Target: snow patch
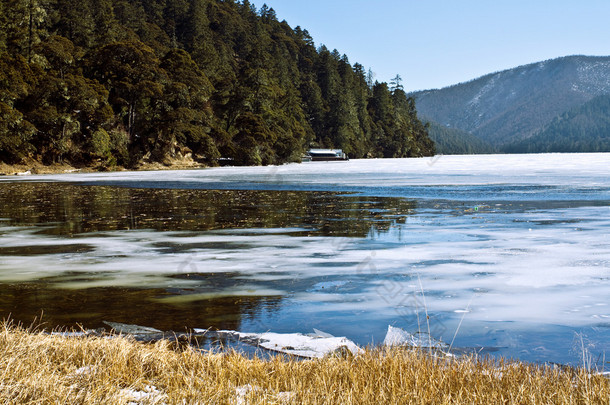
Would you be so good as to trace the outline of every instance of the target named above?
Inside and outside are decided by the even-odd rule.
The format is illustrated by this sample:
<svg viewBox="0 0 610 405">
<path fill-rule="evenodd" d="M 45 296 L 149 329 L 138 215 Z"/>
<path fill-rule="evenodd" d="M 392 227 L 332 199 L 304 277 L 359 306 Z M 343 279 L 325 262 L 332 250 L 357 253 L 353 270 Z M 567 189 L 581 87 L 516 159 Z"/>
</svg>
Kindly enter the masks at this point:
<svg viewBox="0 0 610 405">
<path fill-rule="evenodd" d="M 257 393 L 257 396 L 264 396 L 266 403 L 270 403 L 289 404 L 294 402 L 295 392 L 279 392 L 275 394 L 268 392 L 257 386 L 248 384 L 235 388 L 235 397 L 230 401 L 231 405 L 244 405 L 248 404 L 248 396 L 252 393 Z"/>
<path fill-rule="evenodd" d="M 129 389 L 131 388 L 121 389 L 119 393 L 120 400 L 127 401 L 128 405 L 142 405 L 165 404 L 165 400 L 167 399 L 167 395 L 159 390 L 154 386 L 150 385 L 146 385 L 143 390 Z"/>
</svg>

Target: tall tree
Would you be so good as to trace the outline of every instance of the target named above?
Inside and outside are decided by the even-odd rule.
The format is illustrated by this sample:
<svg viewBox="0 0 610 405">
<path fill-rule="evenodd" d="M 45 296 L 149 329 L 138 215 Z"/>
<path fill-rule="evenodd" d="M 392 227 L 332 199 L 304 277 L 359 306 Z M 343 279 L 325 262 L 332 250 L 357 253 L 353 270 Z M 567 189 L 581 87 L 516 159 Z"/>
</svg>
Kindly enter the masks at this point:
<svg viewBox="0 0 610 405">
<path fill-rule="evenodd" d="M 47 11 L 40 2 L 40 0 L 4 0 L 3 6 L 4 10 L 3 27 L 7 50 L 10 54 L 14 54 L 18 53 L 26 57 L 27 61 L 31 62 L 33 54 L 33 48 L 40 40 L 40 36 L 45 33 L 41 27 L 47 15 Z"/>
<path fill-rule="evenodd" d="M 6 51 L 6 46 L 8 26 L 9 23 L 8 18 L 8 11 L 6 8 L 5 2 L 0 2 L 0 55 Z"/>
<path fill-rule="evenodd" d="M 391 91 L 394 92 L 397 90 L 403 90 L 404 88 L 402 84 L 402 77 L 398 74 L 393 78 L 392 78 L 390 82 L 391 86 Z"/>
<path fill-rule="evenodd" d="M 112 0 L 91 0 L 92 14 L 94 40 L 92 45 L 96 46 L 103 45 L 118 40 L 120 36 L 120 29 L 114 11 Z"/>
</svg>

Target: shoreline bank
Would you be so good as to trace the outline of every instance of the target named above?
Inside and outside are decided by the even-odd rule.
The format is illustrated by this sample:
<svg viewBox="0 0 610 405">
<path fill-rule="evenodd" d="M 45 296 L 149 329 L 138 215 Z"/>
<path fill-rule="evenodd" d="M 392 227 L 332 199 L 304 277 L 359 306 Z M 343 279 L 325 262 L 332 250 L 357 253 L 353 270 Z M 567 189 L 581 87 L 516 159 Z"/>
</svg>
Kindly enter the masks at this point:
<svg viewBox="0 0 610 405">
<path fill-rule="evenodd" d="M 17 164 L 7 164 L 0 161 L 0 176 L 21 176 L 47 174 L 80 173 L 109 172 L 134 171 L 157 171 L 174 170 L 197 169 L 211 167 L 191 160 L 181 159 L 176 159 L 165 163 L 153 162 L 141 162 L 134 167 L 127 168 L 120 166 L 115 166 L 111 167 L 102 165 L 98 163 L 91 165 L 73 165 L 69 163 L 56 163 L 49 165 L 45 165 L 35 160 L 30 160 Z"/>
<path fill-rule="evenodd" d="M 328 356 L 321 359 L 294 361 L 282 356 L 275 356 L 268 359 L 246 358 L 237 352 L 219 353 L 202 351 L 190 346 L 176 346 L 165 340 L 150 344 L 137 342 L 130 337 L 64 337 L 33 329 L 23 329 L 5 322 L 0 329 L 0 361 L 3 371 L 0 383 L 0 403 L 128 403 L 141 404 L 182 403 L 301 403 L 366 404 L 431 403 L 474 404 L 503 403 L 606 404 L 610 395 L 610 379 L 581 368 L 573 369 L 473 357 L 454 359 L 436 358 L 420 351 L 402 348 L 382 349 L 368 349 L 355 356 Z"/>
</svg>

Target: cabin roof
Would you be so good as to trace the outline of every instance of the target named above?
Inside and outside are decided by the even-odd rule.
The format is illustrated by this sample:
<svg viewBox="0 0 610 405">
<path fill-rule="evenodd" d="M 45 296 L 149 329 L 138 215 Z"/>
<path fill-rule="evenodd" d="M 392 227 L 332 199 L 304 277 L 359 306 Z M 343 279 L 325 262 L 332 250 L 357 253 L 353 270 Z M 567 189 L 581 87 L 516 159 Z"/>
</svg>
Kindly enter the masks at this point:
<svg viewBox="0 0 610 405">
<path fill-rule="evenodd" d="M 310 149 L 308 152 L 308 153 L 313 154 L 333 154 L 342 153 L 342 150 L 340 149 Z"/>
</svg>

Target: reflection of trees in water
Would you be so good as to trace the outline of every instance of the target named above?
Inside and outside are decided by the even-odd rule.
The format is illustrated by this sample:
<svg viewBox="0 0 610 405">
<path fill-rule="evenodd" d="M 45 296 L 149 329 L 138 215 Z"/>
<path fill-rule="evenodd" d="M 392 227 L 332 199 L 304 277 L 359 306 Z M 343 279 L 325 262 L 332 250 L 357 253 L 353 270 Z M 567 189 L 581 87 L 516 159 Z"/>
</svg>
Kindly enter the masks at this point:
<svg viewBox="0 0 610 405">
<path fill-rule="evenodd" d="M 149 229 L 167 231 L 195 231 L 219 229 L 306 227 L 312 235 L 365 237 L 372 227 L 379 231 L 387 230 L 393 223 L 402 222 L 415 208 L 414 202 L 399 198 L 364 197 L 324 192 L 278 191 L 241 191 L 154 189 L 138 189 L 98 186 L 79 186 L 54 183 L 3 184 L 0 190 L 0 217 L 11 219 L 12 223 L 22 225 L 45 224 L 54 225 L 44 233 L 59 235 L 67 235 L 90 232 L 132 229 Z"/>
<path fill-rule="evenodd" d="M 7 183 L 0 188 L 0 218 L 7 218 L 10 225 L 43 226 L 40 231 L 48 235 L 65 236 L 77 234 L 92 237 L 94 232 L 133 229 L 148 229 L 162 231 L 186 231 L 196 233 L 209 230 L 261 228 L 304 228 L 308 230 L 297 234 L 366 237 L 372 228 L 382 232 L 390 228 L 392 224 L 402 222 L 414 210 L 414 203 L 400 198 L 377 198 L 318 192 L 272 191 L 243 191 L 136 189 L 100 186 L 83 186 L 54 183 Z M 202 283 L 191 290 L 95 288 L 83 290 L 68 290 L 53 287 L 54 277 L 39 282 L 16 285 L 0 284 L 0 314 L 28 324 L 44 311 L 43 319 L 50 326 L 74 326 L 79 323 L 88 328 L 101 327 L 104 320 L 150 326 L 163 330 L 182 330 L 186 327 L 214 327 L 222 329 L 238 329 L 244 320 L 261 320 L 279 309 L 284 297 L 228 297 L 204 299 L 171 304 L 161 298 L 211 292 L 206 286 L 215 285 L 221 291 L 239 287 L 239 278 L 231 274 L 214 275 L 193 272 L 175 276 L 201 278 Z M 0 255 L 46 254 L 59 253 L 66 249 L 87 249 L 80 245 L 65 247 L 57 246 L 11 247 L 0 251 Z M 158 243 L 157 247 L 177 252 L 214 246 Z M 248 248 L 235 243 L 235 249 Z M 85 279 L 96 276 L 84 273 Z"/>
<path fill-rule="evenodd" d="M 101 321 L 110 321 L 148 326 L 163 330 L 185 331 L 185 328 L 211 328 L 239 330 L 242 320 L 257 318 L 261 312 L 272 313 L 278 310 L 283 297 L 225 297 L 174 304 L 168 304 L 157 299 L 168 294 L 164 289 L 155 289 L 96 288 L 81 290 L 50 288 L 46 285 L 38 283 L 16 285 L 12 284 L 0 284 L 0 316 L 28 325 L 35 319 L 40 319 L 41 315 L 44 326 L 49 328 L 82 326 L 91 329 L 105 326 Z"/>
</svg>

